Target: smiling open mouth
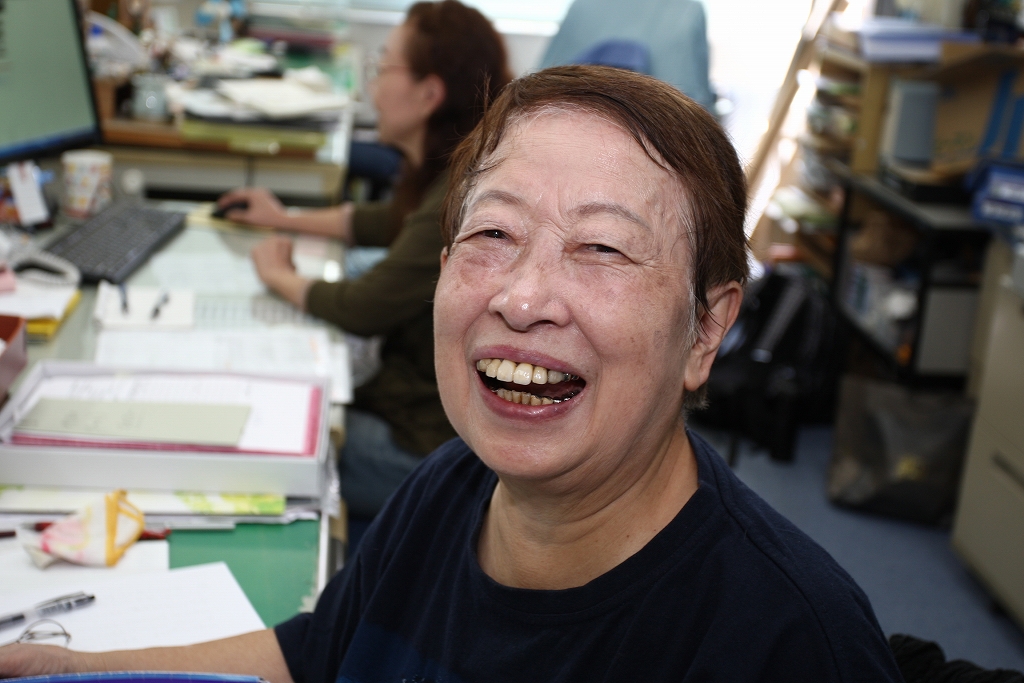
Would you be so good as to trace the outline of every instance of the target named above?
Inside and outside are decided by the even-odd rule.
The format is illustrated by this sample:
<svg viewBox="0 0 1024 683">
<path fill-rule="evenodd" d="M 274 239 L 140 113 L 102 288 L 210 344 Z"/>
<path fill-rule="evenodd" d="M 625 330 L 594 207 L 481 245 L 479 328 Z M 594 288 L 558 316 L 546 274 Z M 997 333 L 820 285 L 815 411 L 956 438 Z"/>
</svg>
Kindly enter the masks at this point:
<svg viewBox="0 0 1024 683">
<path fill-rule="evenodd" d="M 551 405 L 570 400 L 579 394 L 587 383 L 577 376 L 526 363 L 519 363 L 506 359 L 482 359 L 476 362 L 476 367 L 485 385 L 499 397 L 510 402 L 527 405 Z"/>
</svg>

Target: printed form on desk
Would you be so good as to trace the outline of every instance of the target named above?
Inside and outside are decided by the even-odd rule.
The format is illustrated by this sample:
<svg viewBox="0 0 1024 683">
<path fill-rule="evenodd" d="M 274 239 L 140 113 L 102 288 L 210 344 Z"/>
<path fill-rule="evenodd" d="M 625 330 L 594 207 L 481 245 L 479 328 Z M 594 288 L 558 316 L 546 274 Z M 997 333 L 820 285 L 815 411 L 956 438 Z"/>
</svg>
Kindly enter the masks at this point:
<svg viewBox="0 0 1024 683">
<path fill-rule="evenodd" d="M 247 372 L 272 374 L 287 377 L 325 377 L 331 379 L 331 401 L 337 403 L 350 403 L 352 398 L 351 371 L 347 347 L 344 343 L 332 344 L 326 330 L 297 327 L 272 327 L 240 330 L 222 329 L 198 329 L 187 331 L 103 331 L 97 338 L 95 364 L 108 367 Z"/>
<path fill-rule="evenodd" d="M 226 565 L 222 562 L 170 570 L 116 576 L 112 574 L 105 578 L 83 577 L 72 588 L 95 595 L 96 601 L 91 605 L 59 615 L 55 619 L 72 637 L 69 648 L 82 651 L 97 651 L 185 645 L 237 635 L 266 628 Z M 16 612 L 54 597 L 52 589 L 0 592 L 0 613 Z M 11 629 L 11 639 L 19 635 Z"/>
</svg>

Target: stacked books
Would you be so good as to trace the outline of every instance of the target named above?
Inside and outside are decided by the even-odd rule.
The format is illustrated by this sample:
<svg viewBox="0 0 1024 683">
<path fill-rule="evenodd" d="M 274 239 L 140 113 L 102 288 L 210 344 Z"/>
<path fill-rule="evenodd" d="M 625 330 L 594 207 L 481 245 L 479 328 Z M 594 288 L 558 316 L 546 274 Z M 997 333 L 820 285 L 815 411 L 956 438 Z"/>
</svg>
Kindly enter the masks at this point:
<svg viewBox="0 0 1024 683">
<path fill-rule="evenodd" d="M 938 63 L 941 59 L 943 42 L 976 43 L 981 40 L 976 33 L 956 30 L 901 17 L 874 17 L 861 21 L 854 21 L 834 13 L 824 29 L 825 36 L 832 45 L 859 53 L 866 61 L 883 63 L 900 62 Z"/>
</svg>

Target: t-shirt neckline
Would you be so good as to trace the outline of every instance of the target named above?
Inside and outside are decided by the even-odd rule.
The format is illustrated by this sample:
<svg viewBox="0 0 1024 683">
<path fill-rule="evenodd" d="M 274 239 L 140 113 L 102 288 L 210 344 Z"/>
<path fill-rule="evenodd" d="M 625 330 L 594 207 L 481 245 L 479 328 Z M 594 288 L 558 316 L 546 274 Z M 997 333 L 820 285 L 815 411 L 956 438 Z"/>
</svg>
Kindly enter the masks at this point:
<svg viewBox="0 0 1024 683">
<path fill-rule="evenodd" d="M 655 581 L 688 552 L 696 537 L 708 526 L 705 522 L 720 508 L 718 486 L 710 458 L 718 457 L 701 437 L 687 430 L 698 468 L 698 488 L 674 518 L 640 550 L 612 569 L 582 586 L 559 590 L 523 589 L 502 585 L 484 573 L 477 558 L 476 550 L 484 516 L 497 482 L 497 475 L 489 471 L 491 482 L 483 487 L 475 508 L 471 534 L 463 549 L 462 563 L 466 563 L 473 590 L 483 599 L 492 601 L 498 606 L 523 616 L 534 615 L 539 619 L 583 620 L 613 609 L 639 592 L 646 591 L 651 582 Z"/>
</svg>

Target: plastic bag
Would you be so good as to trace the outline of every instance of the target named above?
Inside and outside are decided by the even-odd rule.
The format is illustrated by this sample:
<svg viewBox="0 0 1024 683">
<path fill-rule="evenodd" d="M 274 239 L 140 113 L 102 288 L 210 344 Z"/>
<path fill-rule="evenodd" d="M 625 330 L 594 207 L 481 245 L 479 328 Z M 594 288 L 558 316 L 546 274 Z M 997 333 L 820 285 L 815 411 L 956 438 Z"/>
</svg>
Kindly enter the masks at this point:
<svg viewBox="0 0 1024 683">
<path fill-rule="evenodd" d="M 952 511 L 955 502 L 959 477 L 966 451 L 973 411 L 973 403 L 958 393 L 911 390 L 901 385 L 848 375 L 843 379 L 836 422 L 833 453 L 828 476 L 828 497 L 837 504 L 900 518 L 929 523 L 939 522 Z"/>
<path fill-rule="evenodd" d="M 43 568 L 60 559 L 77 564 L 95 566 L 113 566 L 120 560 L 127 548 L 137 541 L 144 528 L 144 514 L 129 502 L 125 490 L 118 490 L 105 495 L 76 513 L 55 522 L 41 532 L 19 529 L 18 537 L 38 567 Z"/>
</svg>

